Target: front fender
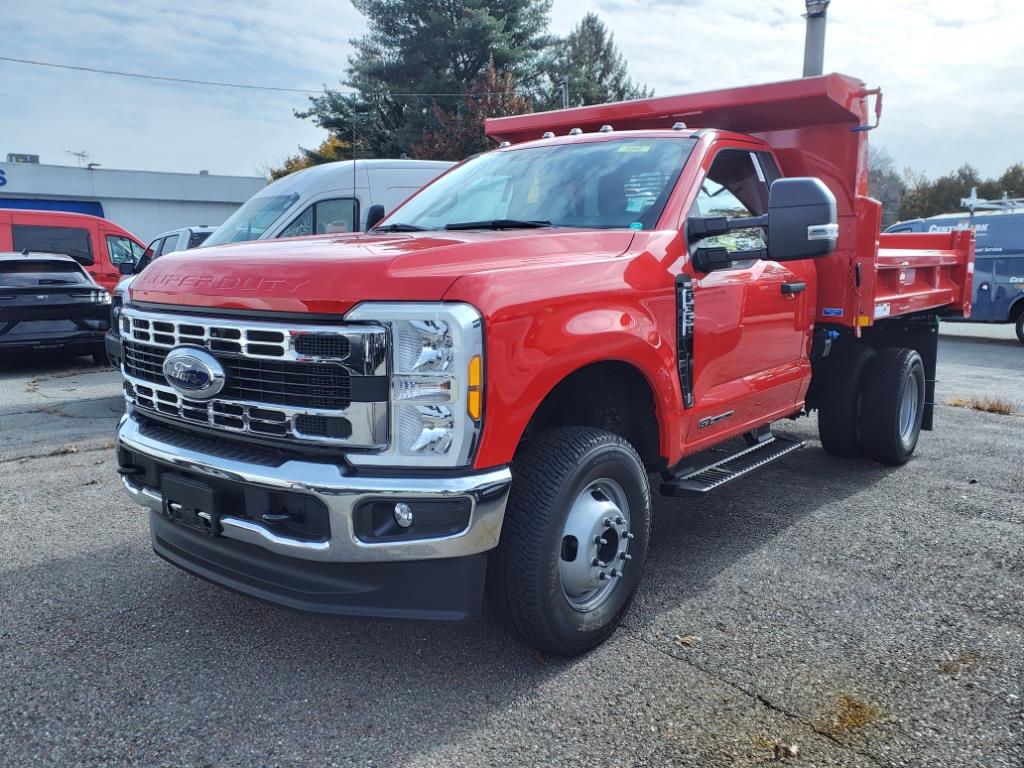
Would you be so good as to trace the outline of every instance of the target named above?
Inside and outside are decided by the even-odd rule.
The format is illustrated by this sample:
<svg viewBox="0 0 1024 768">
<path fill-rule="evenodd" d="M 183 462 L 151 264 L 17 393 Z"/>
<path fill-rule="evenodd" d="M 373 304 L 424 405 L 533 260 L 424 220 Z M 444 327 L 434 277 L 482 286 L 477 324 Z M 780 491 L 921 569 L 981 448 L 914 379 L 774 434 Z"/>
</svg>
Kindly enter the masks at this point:
<svg viewBox="0 0 1024 768">
<path fill-rule="evenodd" d="M 476 461 L 477 468 L 510 463 L 528 423 L 545 398 L 566 376 L 597 362 L 618 361 L 633 365 L 647 380 L 654 394 L 656 416 L 661 425 L 662 455 L 673 455 L 668 437 L 675 432 L 666 426 L 678 409 L 681 397 L 675 363 L 674 340 L 663 336 L 663 329 L 674 329 L 674 299 L 671 293 L 621 300 L 602 296 L 591 301 L 575 300 L 541 306 L 522 306 L 495 316 L 487 326 L 486 410 L 483 435 Z"/>
</svg>

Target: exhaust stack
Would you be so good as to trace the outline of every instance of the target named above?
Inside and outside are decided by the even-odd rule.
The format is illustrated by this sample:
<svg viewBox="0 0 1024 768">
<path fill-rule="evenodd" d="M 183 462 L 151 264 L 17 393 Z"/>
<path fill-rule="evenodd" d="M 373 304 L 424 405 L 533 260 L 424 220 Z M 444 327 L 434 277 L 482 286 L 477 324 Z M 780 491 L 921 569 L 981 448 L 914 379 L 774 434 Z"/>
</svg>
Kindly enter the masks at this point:
<svg viewBox="0 0 1024 768">
<path fill-rule="evenodd" d="M 826 20 L 827 10 L 830 0 L 805 0 L 806 6 L 806 12 L 804 16 L 806 20 L 806 30 L 803 72 L 803 77 L 810 77 L 823 75 Z"/>
</svg>

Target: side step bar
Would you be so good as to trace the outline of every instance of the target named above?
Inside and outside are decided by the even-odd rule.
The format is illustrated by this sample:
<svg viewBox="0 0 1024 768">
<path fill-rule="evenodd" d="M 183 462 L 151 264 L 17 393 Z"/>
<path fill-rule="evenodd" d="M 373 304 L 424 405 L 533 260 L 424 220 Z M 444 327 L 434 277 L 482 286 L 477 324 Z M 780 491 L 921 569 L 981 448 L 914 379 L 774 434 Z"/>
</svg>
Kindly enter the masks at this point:
<svg viewBox="0 0 1024 768">
<path fill-rule="evenodd" d="M 770 435 L 754 445 L 709 465 L 671 478 L 662 483 L 660 490 L 663 495 L 675 497 L 680 496 L 701 495 L 803 447 L 805 442 L 785 437 Z"/>
</svg>

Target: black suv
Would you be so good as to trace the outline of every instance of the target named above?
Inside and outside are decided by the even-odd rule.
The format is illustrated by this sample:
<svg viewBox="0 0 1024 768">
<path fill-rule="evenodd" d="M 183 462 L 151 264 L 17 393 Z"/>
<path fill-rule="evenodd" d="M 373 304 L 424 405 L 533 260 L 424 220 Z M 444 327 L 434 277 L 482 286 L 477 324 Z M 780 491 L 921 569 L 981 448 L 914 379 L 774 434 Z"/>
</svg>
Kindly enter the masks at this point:
<svg viewBox="0 0 1024 768">
<path fill-rule="evenodd" d="M 110 310 L 110 294 L 92 279 L 71 256 L 30 252 L 16 253 L 0 253 L 0 353 L 18 349 L 59 349 L 74 355 L 90 354 L 97 365 L 105 364 L 104 335 L 109 326 Z"/>
</svg>

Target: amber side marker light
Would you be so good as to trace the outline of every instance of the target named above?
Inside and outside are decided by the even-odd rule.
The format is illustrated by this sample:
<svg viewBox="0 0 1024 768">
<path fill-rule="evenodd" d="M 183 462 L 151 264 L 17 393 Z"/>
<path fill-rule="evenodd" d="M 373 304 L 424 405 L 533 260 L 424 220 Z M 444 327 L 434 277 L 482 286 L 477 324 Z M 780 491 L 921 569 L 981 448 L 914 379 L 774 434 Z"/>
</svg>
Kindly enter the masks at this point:
<svg viewBox="0 0 1024 768">
<path fill-rule="evenodd" d="M 482 363 L 480 355 L 476 355 L 469 361 L 468 374 L 468 388 L 467 411 L 471 418 L 476 421 L 480 419 L 482 411 Z"/>
</svg>

